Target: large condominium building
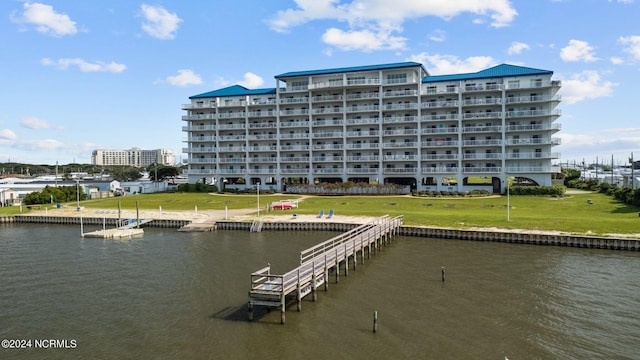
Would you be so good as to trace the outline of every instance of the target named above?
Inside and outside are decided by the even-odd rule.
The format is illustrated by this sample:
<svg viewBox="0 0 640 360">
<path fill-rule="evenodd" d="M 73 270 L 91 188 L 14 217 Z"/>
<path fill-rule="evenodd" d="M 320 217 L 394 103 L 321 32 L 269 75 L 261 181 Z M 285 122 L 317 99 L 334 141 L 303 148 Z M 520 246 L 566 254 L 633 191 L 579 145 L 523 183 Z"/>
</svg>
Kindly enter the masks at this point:
<svg viewBox="0 0 640 360">
<path fill-rule="evenodd" d="M 275 76 L 276 87 L 251 90 L 237 85 L 189 97 L 192 103 L 181 106 L 187 113 L 183 130 L 187 134 L 188 174 L 189 182 L 204 181 L 208 183 L 268 188 L 279 191 L 294 183 L 337 182 L 398 183 L 419 191 L 463 191 L 482 189 L 498 193 L 503 192 L 507 177 L 525 179 L 531 184 L 551 185 L 552 163 L 559 155 L 551 150 L 560 140 L 552 136 L 561 128 L 557 125 L 560 81 L 551 81 L 552 71 L 503 64 L 474 73 L 433 76 L 418 62 L 290 72 Z"/>
<path fill-rule="evenodd" d="M 139 167 L 147 167 L 153 164 L 165 165 L 170 166 L 176 166 L 175 157 L 172 150 L 163 149 L 149 150 L 143 150 L 139 148 L 133 148 L 128 150 L 115 150 L 97 149 L 92 152 L 91 163 L 95 165 L 125 165 Z"/>
</svg>

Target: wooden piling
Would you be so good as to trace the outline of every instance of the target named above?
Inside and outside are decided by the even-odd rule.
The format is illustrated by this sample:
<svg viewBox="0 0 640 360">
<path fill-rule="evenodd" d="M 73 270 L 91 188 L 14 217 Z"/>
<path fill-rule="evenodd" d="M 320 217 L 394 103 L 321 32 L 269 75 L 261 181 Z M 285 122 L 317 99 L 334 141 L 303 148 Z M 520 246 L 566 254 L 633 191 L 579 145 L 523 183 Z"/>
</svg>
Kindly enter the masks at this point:
<svg viewBox="0 0 640 360">
<path fill-rule="evenodd" d="M 441 271 L 442 282 L 445 282 L 445 267 L 443 267 L 442 266 Z"/>
<path fill-rule="evenodd" d="M 376 311 L 374 311 L 373 316 L 373 333 L 375 333 L 377 332 L 378 324 L 377 325 L 378 319 L 378 312 Z"/>
</svg>

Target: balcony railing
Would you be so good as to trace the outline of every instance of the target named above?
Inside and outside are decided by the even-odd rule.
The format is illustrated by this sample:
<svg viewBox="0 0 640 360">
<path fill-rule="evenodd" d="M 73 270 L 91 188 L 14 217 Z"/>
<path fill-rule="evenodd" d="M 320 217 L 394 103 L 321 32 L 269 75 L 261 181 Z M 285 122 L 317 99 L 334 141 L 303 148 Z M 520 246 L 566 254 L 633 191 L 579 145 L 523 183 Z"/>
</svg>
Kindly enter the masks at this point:
<svg viewBox="0 0 640 360">
<path fill-rule="evenodd" d="M 458 131 L 458 127 L 438 127 L 436 128 L 425 128 L 421 129 L 421 134 L 425 135 L 428 134 L 456 134 Z"/>
<path fill-rule="evenodd" d="M 380 143 L 348 143 L 346 146 L 347 149 L 377 149 L 380 147 Z"/>
<path fill-rule="evenodd" d="M 458 154 L 424 154 L 421 156 L 421 160 L 457 160 L 458 158 Z"/>
<path fill-rule="evenodd" d="M 280 173 L 283 174 L 307 174 L 309 173 L 309 169 L 307 168 L 293 168 L 289 169 L 280 169 Z"/>
<path fill-rule="evenodd" d="M 220 158 L 219 161 L 219 163 L 246 163 L 247 159 L 248 158 Z"/>
<path fill-rule="evenodd" d="M 386 110 L 414 110 L 418 108 L 418 104 L 416 103 L 399 103 L 397 104 L 387 104 L 383 105 L 383 109 Z"/>
<path fill-rule="evenodd" d="M 347 174 L 377 174 L 379 170 L 378 168 L 358 168 L 348 167 L 347 170 Z"/>
<path fill-rule="evenodd" d="M 561 109 L 555 109 L 550 111 L 548 110 L 528 110 L 508 111 L 506 114 L 507 118 L 522 117 L 526 117 L 549 116 L 561 116 Z"/>
<path fill-rule="evenodd" d="M 375 104 L 377 105 L 369 105 L 351 106 L 347 106 L 347 108 L 346 109 L 348 113 L 359 112 L 366 112 L 379 111 L 379 105 Z"/>
<path fill-rule="evenodd" d="M 560 153 L 556 152 L 519 152 L 517 153 L 509 153 L 506 155 L 506 159 L 511 160 L 519 160 L 540 159 L 556 159 L 560 157 Z"/>
<path fill-rule="evenodd" d="M 484 173 L 500 173 L 501 171 L 501 167 L 464 167 L 462 172 L 465 173 L 473 174 Z"/>
<path fill-rule="evenodd" d="M 506 125 L 506 132 L 516 132 L 535 131 L 556 130 L 556 131 L 561 129 L 561 124 L 557 123 L 550 124 L 535 124 L 513 125 Z"/>
<path fill-rule="evenodd" d="M 418 118 L 417 116 L 386 116 L 388 117 L 384 117 L 383 123 L 397 123 L 412 122 L 416 122 Z"/>
<path fill-rule="evenodd" d="M 553 167 L 543 166 L 535 166 L 523 167 L 515 166 L 511 166 L 506 168 L 506 172 L 509 173 L 551 173 L 555 171 L 551 168 Z"/>
<path fill-rule="evenodd" d="M 384 168 L 383 173 L 386 174 L 413 174 L 417 173 L 417 167 L 412 167 L 410 168 Z"/>
<path fill-rule="evenodd" d="M 383 158 L 384 161 L 414 161 L 418 159 L 418 155 L 384 155 Z"/>
<path fill-rule="evenodd" d="M 426 141 L 423 141 L 421 144 L 422 147 L 457 147 L 458 145 L 458 141 L 456 140 L 430 140 Z"/>
<path fill-rule="evenodd" d="M 481 160 L 498 159 L 502 159 L 503 155 L 502 153 L 466 153 L 462 155 L 464 160 Z"/>
<path fill-rule="evenodd" d="M 308 156 L 304 157 L 289 157 L 283 156 L 285 157 L 281 157 L 280 162 L 284 163 L 303 162 L 307 163 L 311 160 L 310 159 Z"/>
<path fill-rule="evenodd" d="M 280 148 L 281 151 L 290 151 L 309 150 L 311 146 L 307 145 L 281 145 Z"/>
<path fill-rule="evenodd" d="M 289 134 L 284 133 L 280 134 L 280 139 L 286 140 L 287 139 L 308 139 L 309 137 L 309 133 L 297 133 Z"/>
<path fill-rule="evenodd" d="M 343 144 L 316 144 L 312 146 L 313 150 L 339 150 L 344 148 Z"/>
<path fill-rule="evenodd" d="M 216 173 L 216 170 L 214 169 L 188 169 L 183 172 L 187 175 L 212 175 Z"/>
<path fill-rule="evenodd" d="M 529 139 L 507 139 L 505 142 L 506 145 L 560 145 L 560 138 L 531 138 Z"/>
<path fill-rule="evenodd" d="M 317 168 L 313 169 L 313 171 L 314 174 L 339 174 L 343 173 L 344 169 L 342 168 Z"/>
<path fill-rule="evenodd" d="M 442 174 L 457 173 L 458 169 L 457 167 L 422 167 L 421 172 L 423 174 Z"/>
<path fill-rule="evenodd" d="M 494 132 L 501 132 L 503 127 L 495 125 L 493 126 L 466 126 L 462 127 L 463 131 L 463 133 L 476 133 L 481 132 L 479 133 Z"/>
<path fill-rule="evenodd" d="M 352 119 L 347 119 L 347 123 L 348 125 L 367 124 L 377 124 L 381 121 L 379 117 L 364 117 L 366 118 Z"/>
<path fill-rule="evenodd" d="M 312 159 L 313 162 L 340 162 L 344 160 L 345 159 L 341 156 L 314 156 Z"/>
<path fill-rule="evenodd" d="M 288 104 L 303 103 L 307 103 L 309 102 L 309 98 L 305 96 L 304 97 L 300 96 L 301 97 L 288 97 L 280 98 L 280 103 L 283 104 Z"/>
<path fill-rule="evenodd" d="M 475 112 L 473 113 L 467 113 L 463 114 L 463 119 L 467 120 L 470 119 L 498 119 L 502 117 L 502 112 Z"/>
<path fill-rule="evenodd" d="M 280 127 L 284 128 L 287 127 L 309 127 L 310 121 L 306 120 L 302 120 L 304 121 L 280 121 Z"/>
<path fill-rule="evenodd" d="M 463 140 L 463 146 L 498 146 L 502 144 L 504 140 L 500 139 L 489 139 L 487 140 Z"/>
<path fill-rule="evenodd" d="M 396 90 L 394 91 L 385 91 L 383 94 L 384 97 L 395 97 L 412 96 L 416 96 L 417 94 L 417 90 Z"/>
<path fill-rule="evenodd" d="M 417 146 L 417 142 L 391 142 L 387 143 L 383 143 L 383 148 L 400 148 L 411 147 L 415 147 Z"/>
<path fill-rule="evenodd" d="M 369 156 L 347 156 L 347 160 L 348 162 L 353 161 L 379 161 L 380 157 L 376 155 L 373 155 Z"/>
</svg>

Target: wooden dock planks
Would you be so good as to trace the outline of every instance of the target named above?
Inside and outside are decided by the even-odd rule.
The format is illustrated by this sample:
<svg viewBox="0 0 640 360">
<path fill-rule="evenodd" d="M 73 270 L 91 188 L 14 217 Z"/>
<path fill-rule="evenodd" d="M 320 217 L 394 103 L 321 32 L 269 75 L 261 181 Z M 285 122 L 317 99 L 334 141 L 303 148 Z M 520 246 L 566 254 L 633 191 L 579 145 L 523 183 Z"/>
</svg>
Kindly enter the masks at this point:
<svg viewBox="0 0 640 360">
<path fill-rule="evenodd" d="M 340 264 L 344 263 L 345 275 L 348 275 L 349 262 L 351 258 L 355 270 L 358 252 L 361 256 L 361 262 L 364 262 L 364 256 L 366 251 L 369 255 L 383 243 L 388 242 L 391 236 L 396 235 L 402 223 L 402 216 L 391 218 L 385 215 L 305 250 L 301 252 L 299 266 L 284 274 L 271 274 L 271 266 L 269 265 L 251 274 L 251 288 L 249 292 L 248 313 L 249 320 L 253 320 L 253 306 L 281 307 L 281 323 L 285 324 L 286 299 L 288 295 L 295 294 L 297 301 L 297 307 L 300 312 L 302 298 L 309 294 L 313 294 L 313 301 L 317 299 L 316 289 L 324 283 L 326 291 L 328 287 L 328 276 L 330 268 L 335 270 L 337 283 L 339 276 Z"/>
</svg>

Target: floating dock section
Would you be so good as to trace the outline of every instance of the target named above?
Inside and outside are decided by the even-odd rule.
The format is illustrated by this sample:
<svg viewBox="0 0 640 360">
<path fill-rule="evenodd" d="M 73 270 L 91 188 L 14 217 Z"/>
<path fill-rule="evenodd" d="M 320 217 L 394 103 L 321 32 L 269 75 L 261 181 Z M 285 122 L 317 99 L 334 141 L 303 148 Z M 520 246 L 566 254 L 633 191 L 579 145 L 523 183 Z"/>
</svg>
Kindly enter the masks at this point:
<svg viewBox="0 0 640 360">
<path fill-rule="evenodd" d="M 84 233 L 82 233 L 82 237 L 105 238 L 127 238 L 143 236 L 144 230 L 139 227 L 152 221 L 153 220 L 140 220 L 130 219 L 127 224 L 117 227 L 118 228 L 105 229 Z"/>
<path fill-rule="evenodd" d="M 344 263 L 344 273 L 347 277 L 350 261 L 355 271 L 359 256 L 362 264 L 366 253 L 368 257 L 381 246 L 389 242 L 392 236 L 398 235 L 398 230 L 402 224 L 402 216 L 395 217 L 383 216 L 369 223 L 364 224 L 301 252 L 300 259 L 300 265 L 294 269 L 282 275 L 272 274 L 270 265 L 251 273 L 251 288 L 249 292 L 248 313 L 249 320 L 253 320 L 254 306 L 280 307 L 281 311 L 281 323 L 285 324 L 286 301 L 287 295 L 295 296 L 297 303 L 297 310 L 300 311 L 302 298 L 309 294 L 313 295 L 313 301 L 318 300 L 316 291 L 319 286 L 324 285 L 324 289 L 328 291 L 328 279 L 330 270 L 334 270 L 336 283 L 339 281 L 340 265 Z"/>
</svg>

